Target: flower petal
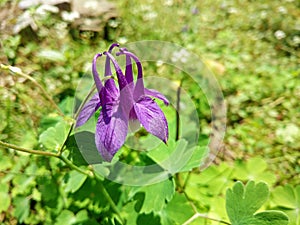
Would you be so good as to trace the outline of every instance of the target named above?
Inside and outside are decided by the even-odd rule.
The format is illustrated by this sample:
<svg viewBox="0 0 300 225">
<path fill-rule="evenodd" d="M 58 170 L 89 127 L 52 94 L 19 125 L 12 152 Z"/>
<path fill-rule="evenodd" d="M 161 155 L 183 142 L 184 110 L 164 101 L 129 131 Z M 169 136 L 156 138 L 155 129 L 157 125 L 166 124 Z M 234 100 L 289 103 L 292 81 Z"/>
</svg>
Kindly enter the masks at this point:
<svg viewBox="0 0 300 225">
<path fill-rule="evenodd" d="M 134 108 L 137 117 L 146 130 L 166 143 L 168 139 L 168 124 L 164 114 L 157 104 L 154 100 L 147 96 L 143 96 L 134 104 Z"/>
<path fill-rule="evenodd" d="M 109 104 L 104 106 L 103 107 L 98 120 L 96 127 L 95 140 L 96 146 L 101 155 L 103 159 L 110 162 L 115 154 L 121 147 L 124 143 L 127 135 L 128 129 L 128 120 L 124 113 L 123 114 L 122 109 L 118 104 L 112 105 Z"/>
<path fill-rule="evenodd" d="M 112 78 L 110 78 L 105 82 L 106 94 L 107 95 L 108 95 L 110 99 L 110 101 L 116 101 L 119 96 L 119 90 L 118 90 L 114 81 Z"/>
<path fill-rule="evenodd" d="M 98 92 L 93 95 L 93 96 L 83 107 L 80 112 L 76 122 L 76 127 L 82 126 L 83 124 L 87 122 L 92 115 L 98 110 L 101 104 L 100 103 L 99 93 Z"/>
<path fill-rule="evenodd" d="M 153 89 L 149 89 L 145 88 L 145 94 L 159 99 L 163 101 L 166 106 L 170 105 L 169 104 L 169 101 L 168 100 L 163 94 L 158 91 Z"/>
</svg>

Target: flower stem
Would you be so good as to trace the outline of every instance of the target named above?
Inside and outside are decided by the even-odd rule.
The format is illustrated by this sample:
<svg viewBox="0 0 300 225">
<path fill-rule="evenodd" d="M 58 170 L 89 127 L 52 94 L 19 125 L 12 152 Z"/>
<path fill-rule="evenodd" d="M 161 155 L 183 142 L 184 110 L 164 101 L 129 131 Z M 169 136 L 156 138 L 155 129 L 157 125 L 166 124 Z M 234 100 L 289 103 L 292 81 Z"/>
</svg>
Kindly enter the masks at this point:
<svg viewBox="0 0 300 225">
<path fill-rule="evenodd" d="M 37 86 L 42 92 L 46 98 L 51 104 L 58 112 L 61 116 L 64 116 L 63 112 L 62 112 L 58 106 L 54 101 L 52 98 L 44 88 L 32 77 L 22 72 L 22 70 L 20 68 L 11 66 L 9 65 L 0 64 L 0 68 L 6 70 L 8 70 L 15 74 L 25 78 L 29 80 Z"/>
</svg>

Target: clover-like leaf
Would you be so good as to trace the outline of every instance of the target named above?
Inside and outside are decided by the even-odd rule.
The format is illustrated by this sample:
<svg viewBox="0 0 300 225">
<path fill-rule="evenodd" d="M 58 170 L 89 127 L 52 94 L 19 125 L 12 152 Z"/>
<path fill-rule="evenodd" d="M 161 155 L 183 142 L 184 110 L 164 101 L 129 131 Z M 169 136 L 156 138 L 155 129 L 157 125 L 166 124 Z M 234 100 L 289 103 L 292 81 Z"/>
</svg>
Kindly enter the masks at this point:
<svg viewBox="0 0 300 225">
<path fill-rule="evenodd" d="M 276 210 L 269 211 L 265 211 L 254 214 L 265 202 L 269 196 L 269 190 L 267 184 L 262 182 L 256 184 L 252 181 L 249 181 L 244 188 L 243 183 L 238 182 L 234 185 L 232 189 L 228 189 L 226 195 L 226 207 L 227 213 L 232 225 L 279 225 L 283 225 L 288 224 L 288 219 L 287 215 L 280 211 L 274 211 Z"/>
</svg>

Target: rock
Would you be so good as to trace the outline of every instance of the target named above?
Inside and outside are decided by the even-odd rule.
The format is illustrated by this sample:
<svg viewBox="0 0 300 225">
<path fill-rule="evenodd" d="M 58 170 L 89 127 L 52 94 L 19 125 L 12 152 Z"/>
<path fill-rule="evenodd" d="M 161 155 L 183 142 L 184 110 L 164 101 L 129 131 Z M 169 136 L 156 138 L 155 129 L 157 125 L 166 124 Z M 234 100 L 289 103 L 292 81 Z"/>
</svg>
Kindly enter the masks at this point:
<svg viewBox="0 0 300 225">
<path fill-rule="evenodd" d="M 108 20 L 116 18 L 117 16 L 116 8 L 114 4 L 105 0 L 88 0 L 84 1 L 80 0 L 72 0 L 71 7 L 72 11 L 77 12 L 79 13 L 80 17 L 74 21 L 73 26 L 77 27 L 81 30 L 98 32 L 103 31 L 104 28 Z"/>
</svg>

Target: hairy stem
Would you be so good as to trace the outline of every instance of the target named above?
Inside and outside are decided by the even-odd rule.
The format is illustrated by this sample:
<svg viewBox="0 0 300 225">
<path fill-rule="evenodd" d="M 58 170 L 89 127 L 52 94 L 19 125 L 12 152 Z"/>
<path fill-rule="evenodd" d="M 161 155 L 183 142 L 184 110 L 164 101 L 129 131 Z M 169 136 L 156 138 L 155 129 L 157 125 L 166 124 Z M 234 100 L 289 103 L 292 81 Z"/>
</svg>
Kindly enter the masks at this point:
<svg viewBox="0 0 300 225">
<path fill-rule="evenodd" d="M 40 89 L 46 98 L 51 104 L 58 112 L 61 116 L 64 116 L 63 112 L 62 112 L 58 106 L 54 101 L 52 98 L 44 88 L 32 77 L 22 72 L 22 70 L 20 68 L 11 66 L 9 65 L 0 64 L 0 68 L 6 70 L 8 70 L 15 74 L 25 78 L 29 80 Z"/>
</svg>

